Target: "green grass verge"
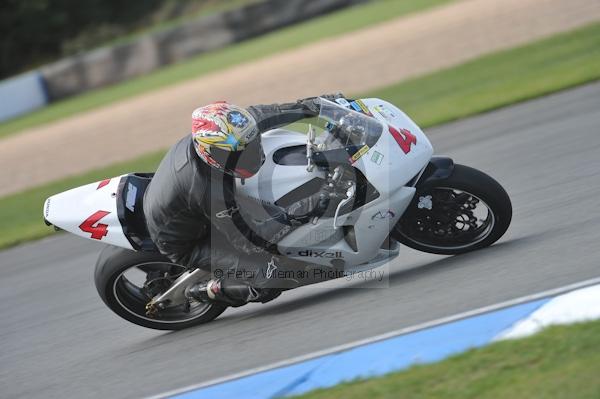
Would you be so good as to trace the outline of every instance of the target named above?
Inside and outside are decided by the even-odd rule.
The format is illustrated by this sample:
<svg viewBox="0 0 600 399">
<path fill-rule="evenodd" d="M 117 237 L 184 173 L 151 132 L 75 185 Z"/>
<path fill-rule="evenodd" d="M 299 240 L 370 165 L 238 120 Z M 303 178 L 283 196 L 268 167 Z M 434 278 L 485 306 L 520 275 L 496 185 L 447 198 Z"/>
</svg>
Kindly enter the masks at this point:
<svg viewBox="0 0 600 399">
<path fill-rule="evenodd" d="M 363 95 L 385 98 L 401 107 L 421 125 L 425 127 L 466 116 L 587 82 L 600 78 L 600 24 L 596 24 L 523 47 L 484 57 L 469 63 Z M 131 171 L 153 171 L 158 163 L 161 153 L 157 153 L 135 160 L 95 171 L 84 175 L 65 179 L 37 188 L 0 199 L 0 247 L 6 247 L 23 241 L 48 235 L 52 232 L 41 222 L 41 209 L 44 199 L 50 195 L 89 182 Z"/>
<path fill-rule="evenodd" d="M 431 399 L 435 398 L 454 399 L 495 399 L 516 398 L 541 399 L 564 398 L 580 399 L 600 397 L 600 350 L 600 321 L 565 326 L 553 327 L 526 339 L 499 342 L 483 348 L 469 351 L 434 364 L 415 366 L 405 371 L 391 374 L 383 377 L 343 384 L 327 390 L 318 390 L 296 398 L 302 399 L 363 398 L 383 399 L 392 398 Z"/>
<path fill-rule="evenodd" d="M 386 99 L 395 104 L 423 126 L 430 126 L 460 118 L 550 93 L 569 87 L 600 79 L 600 23 L 596 23 L 569 33 L 558 35 L 529 45 L 492 54 L 458 66 L 419 78 L 370 92 L 369 95 Z"/>
<path fill-rule="evenodd" d="M 219 70 L 224 67 L 254 60 L 283 51 L 309 44 L 324 38 L 340 35 L 395 18 L 399 16 L 418 11 L 441 4 L 450 2 L 452 0 L 377 0 L 362 5 L 358 5 L 265 35 L 198 56 L 183 62 L 163 68 L 153 73 L 112 86 L 100 89 L 61 101 L 29 114 L 0 124 L 0 138 L 40 124 L 47 123 L 120 100 Z"/>
</svg>

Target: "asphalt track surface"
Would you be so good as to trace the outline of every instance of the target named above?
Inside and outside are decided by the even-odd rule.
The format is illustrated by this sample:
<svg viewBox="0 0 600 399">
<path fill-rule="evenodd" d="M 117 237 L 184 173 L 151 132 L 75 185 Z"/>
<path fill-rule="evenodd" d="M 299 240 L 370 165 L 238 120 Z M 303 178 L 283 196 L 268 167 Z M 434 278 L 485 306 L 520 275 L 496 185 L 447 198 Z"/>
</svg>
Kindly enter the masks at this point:
<svg viewBox="0 0 600 399">
<path fill-rule="evenodd" d="M 504 238 L 491 248 L 456 257 L 435 256 L 402 248 L 400 257 L 389 266 L 388 288 L 366 288 L 361 280 L 332 282 L 288 292 L 272 303 L 229 310 L 210 324 L 179 332 L 159 332 L 131 325 L 111 313 L 100 300 L 93 285 L 93 266 L 101 245 L 63 234 L 0 253 L 0 396 L 4 398 L 107 398 L 127 398 L 148 396 L 394 330 L 533 293 L 600 276 L 600 84 L 597 83 L 437 128 L 428 132 L 437 153 L 490 173 L 505 186 L 514 203 L 513 223 Z"/>
</svg>

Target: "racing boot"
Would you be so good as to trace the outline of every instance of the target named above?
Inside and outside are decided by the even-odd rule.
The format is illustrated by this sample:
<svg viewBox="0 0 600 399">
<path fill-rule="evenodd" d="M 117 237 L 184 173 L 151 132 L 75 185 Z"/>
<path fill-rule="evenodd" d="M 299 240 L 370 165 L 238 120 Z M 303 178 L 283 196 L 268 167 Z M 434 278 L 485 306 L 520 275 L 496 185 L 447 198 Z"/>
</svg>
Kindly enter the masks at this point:
<svg viewBox="0 0 600 399">
<path fill-rule="evenodd" d="M 222 279 L 211 279 L 208 282 L 195 284 L 187 288 L 185 292 L 186 297 L 192 299 L 205 302 L 222 302 L 234 307 L 241 306 L 249 302 L 261 302 L 261 292 L 246 282 L 238 280 Z"/>
</svg>

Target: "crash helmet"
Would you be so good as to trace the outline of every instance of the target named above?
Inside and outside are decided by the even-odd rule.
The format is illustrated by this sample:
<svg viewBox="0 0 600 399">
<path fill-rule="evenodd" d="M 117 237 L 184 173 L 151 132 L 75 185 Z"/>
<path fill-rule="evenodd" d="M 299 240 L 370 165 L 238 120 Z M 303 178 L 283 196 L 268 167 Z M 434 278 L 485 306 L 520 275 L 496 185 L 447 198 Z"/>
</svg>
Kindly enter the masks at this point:
<svg viewBox="0 0 600 399">
<path fill-rule="evenodd" d="M 264 161 L 264 156 L 258 127 L 255 119 L 247 110 L 238 106 L 224 102 L 218 102 L 194 110 L 192 117 L 192 137 L 195 150 L 200 159 L 211 167 L 224 173 L 240 178 L 248 178 L 257 173 Z"/>
</svg>

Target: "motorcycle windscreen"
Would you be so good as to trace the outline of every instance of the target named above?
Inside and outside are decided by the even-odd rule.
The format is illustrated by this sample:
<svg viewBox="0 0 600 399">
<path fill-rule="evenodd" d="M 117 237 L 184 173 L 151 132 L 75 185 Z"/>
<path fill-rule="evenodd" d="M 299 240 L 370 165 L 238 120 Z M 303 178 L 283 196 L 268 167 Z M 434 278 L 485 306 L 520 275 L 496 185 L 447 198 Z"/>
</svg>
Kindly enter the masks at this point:
<svg viewBox="0 0 600 399">
<path fill-rule="evenodd" d="M 365 146 L 372 147 L 379 139 L 383 131 L 383 126 L 378 120 L 371 116 L 364 114 L 330 101 L 323 98 L 319 98 L 320 104 L 320 111 L 319 118 L 329 122 L 329 132 L 335 132 L 342 146 L 354 146 L 360 148 Z"/>
</svg>

